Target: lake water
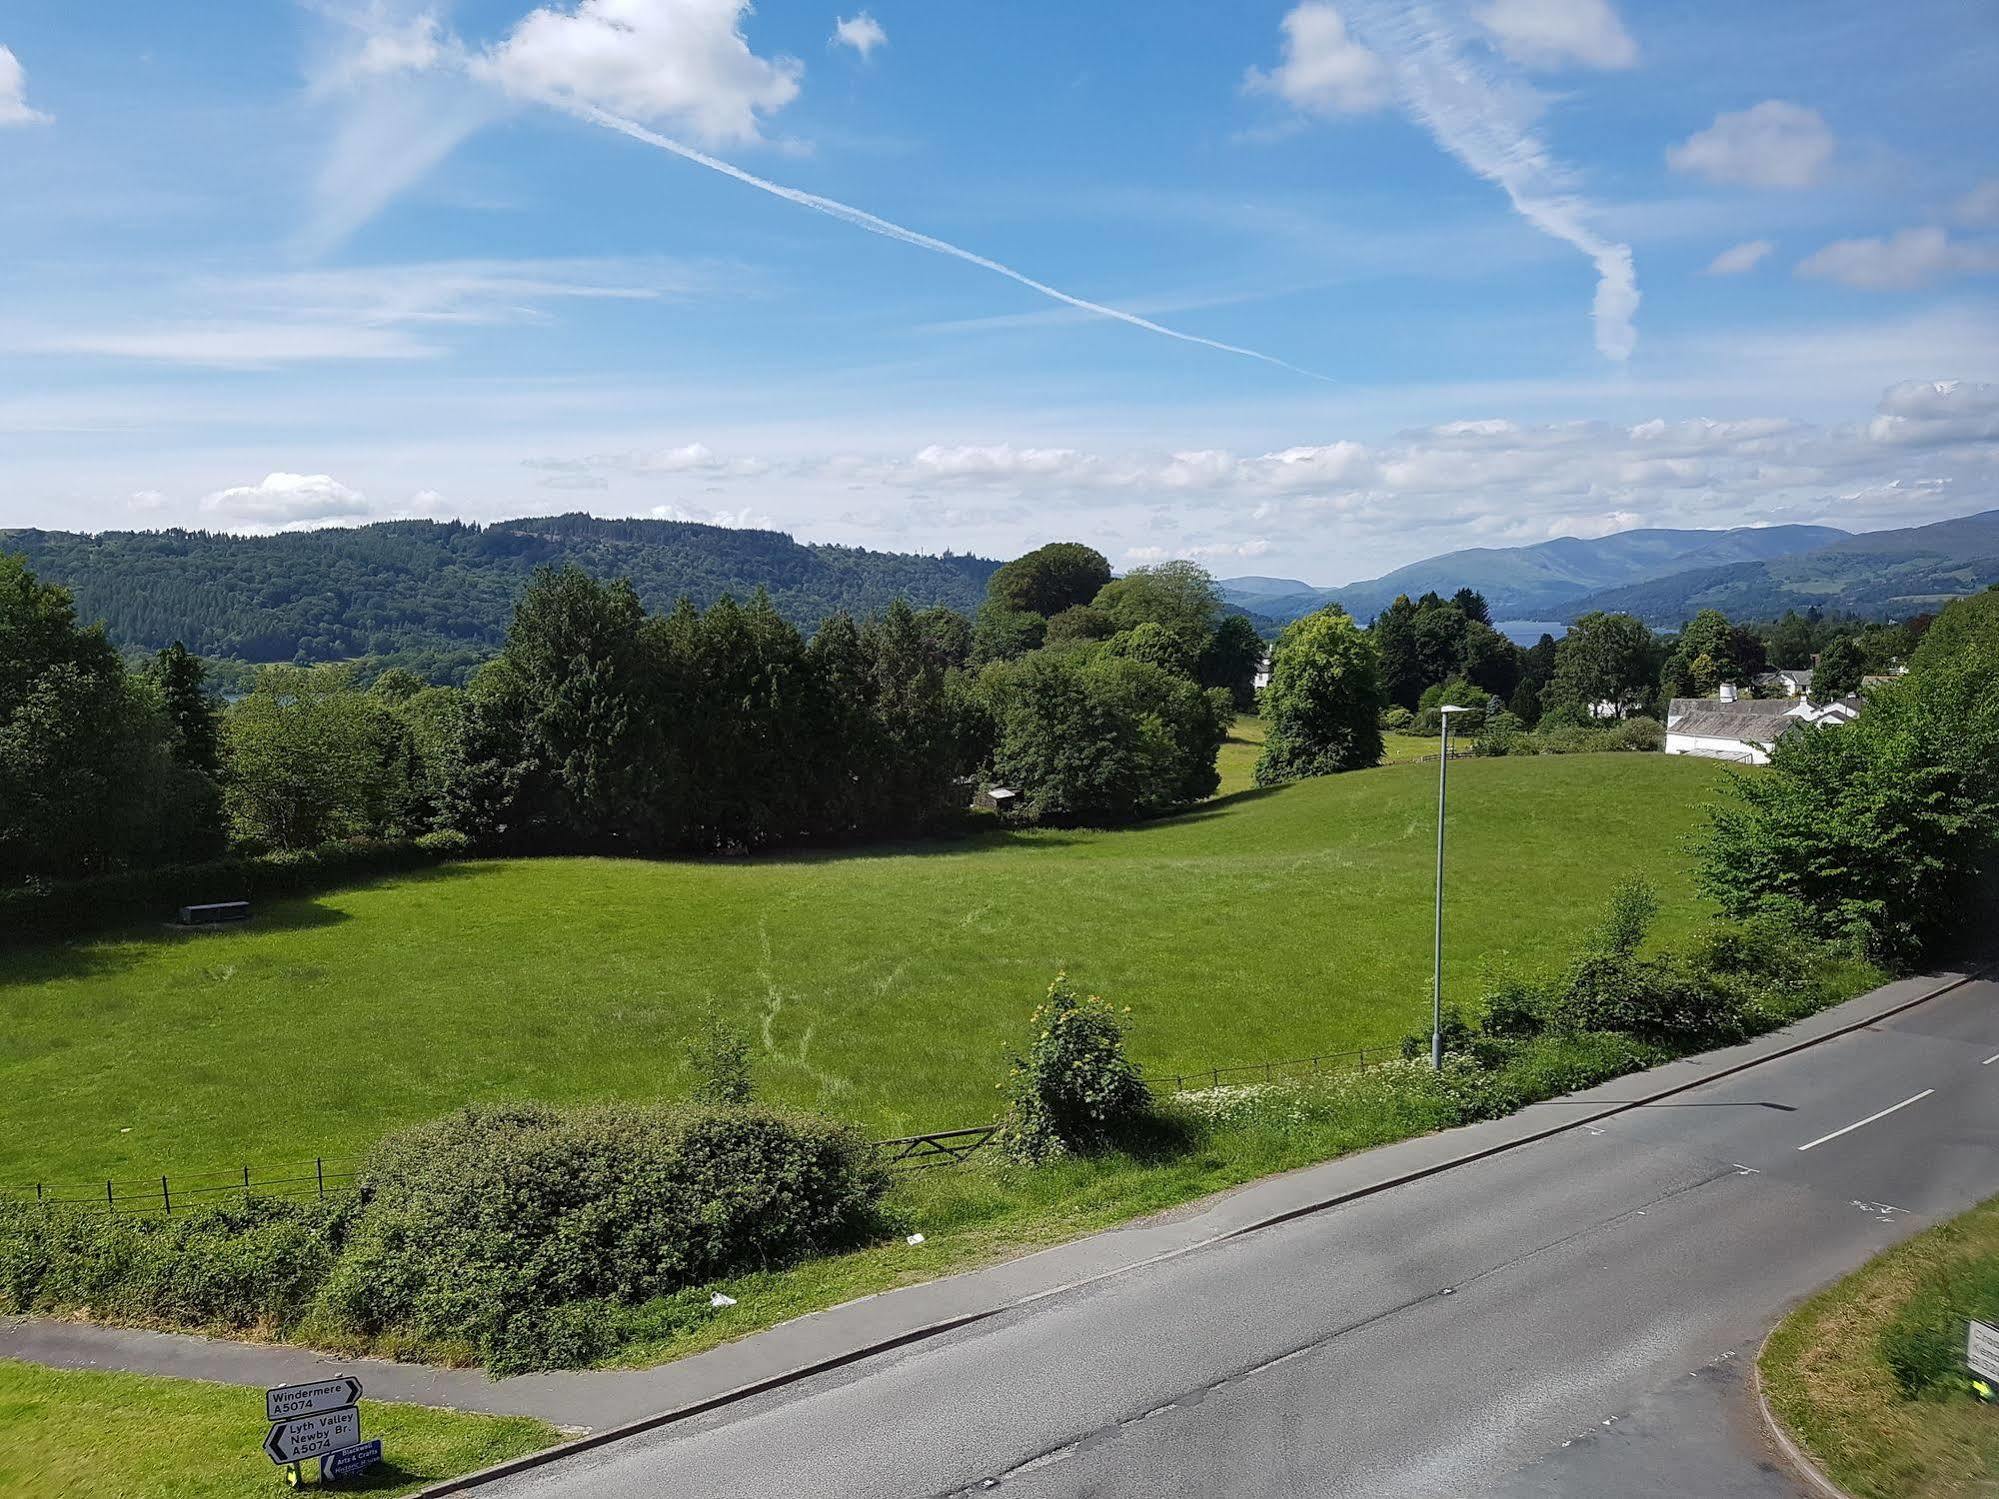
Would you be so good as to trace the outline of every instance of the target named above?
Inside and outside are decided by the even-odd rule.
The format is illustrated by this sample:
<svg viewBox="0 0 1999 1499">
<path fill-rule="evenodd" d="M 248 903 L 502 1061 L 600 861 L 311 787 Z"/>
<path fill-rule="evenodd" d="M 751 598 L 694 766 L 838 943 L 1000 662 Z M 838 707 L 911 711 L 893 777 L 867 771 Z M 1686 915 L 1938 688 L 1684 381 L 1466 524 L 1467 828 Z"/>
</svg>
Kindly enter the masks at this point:
<svg viewBox="0 0 1999 1499">
<path fill-rule="evenodd" d="M 1518 645 L 1525 647 L 1534 645 L 1542 634 L 1550 634 L 1559 640 L 1568 630 L 1567 623 L 1560 621 L 1508 620 L 1494 622 L 1494 628 Z"/>
</svg>

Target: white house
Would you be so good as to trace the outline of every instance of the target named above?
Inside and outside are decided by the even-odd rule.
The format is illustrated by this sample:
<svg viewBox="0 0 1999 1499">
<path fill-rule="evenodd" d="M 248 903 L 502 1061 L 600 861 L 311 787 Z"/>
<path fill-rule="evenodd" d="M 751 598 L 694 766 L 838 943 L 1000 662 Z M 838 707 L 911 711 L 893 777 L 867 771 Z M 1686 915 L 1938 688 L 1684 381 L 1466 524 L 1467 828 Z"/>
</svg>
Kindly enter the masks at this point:
<svg viewBox="0 0 1999 1499">
<path fill-rule="evenodd" d="M 1672 699 L 1667 715 L 1665 753 L 1723 759 L 1754 765 L 1767 764 L 1777 739 L 1800 724 L 1838 725 L 1851 721 L 1860 711 L 1861 699 L 1852 696 L 1821 706 L 1804 697 L 1781 699 L 1749 699 L 1736 697 L 1731 685 L 1724 685 L 1721 696 L 1714 699 Z"/>
<path fill-rule="evenodd" d="M 1751 679 L 1755 687 L 1766 692 L 1782 692 L 1786 697 L 1797 698 L 1809 694 L 1813 676 L 1813 668 L 1778 669 L 1758 674 Z"/>
</svg>

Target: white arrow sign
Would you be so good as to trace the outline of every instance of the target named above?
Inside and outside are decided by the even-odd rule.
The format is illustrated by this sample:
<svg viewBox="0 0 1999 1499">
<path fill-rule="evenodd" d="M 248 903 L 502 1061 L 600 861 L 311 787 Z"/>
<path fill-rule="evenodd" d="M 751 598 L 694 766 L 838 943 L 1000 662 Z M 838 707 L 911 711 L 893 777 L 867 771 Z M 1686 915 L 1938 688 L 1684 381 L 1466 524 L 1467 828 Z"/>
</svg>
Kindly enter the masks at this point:
<svg viewBox="0 0 1999 1499">
<path fill-rule="evenodd" d="M 270 1388 L 266 1393 L 267 1420 L 273 1422 L 319 1413 L 357 1404 L 363 1389 L 358 1379 L 343 1375 L 329 1380 Z"/>
<path fill-rule="evenodd" d="M 282 1465 L 324 1455 L 360 1442 L 360 1427 L 358 1409 L 348 1407 L 274 1423 L 264 1442 L 264 1449 L 274 1463 Z"/>
</svg>

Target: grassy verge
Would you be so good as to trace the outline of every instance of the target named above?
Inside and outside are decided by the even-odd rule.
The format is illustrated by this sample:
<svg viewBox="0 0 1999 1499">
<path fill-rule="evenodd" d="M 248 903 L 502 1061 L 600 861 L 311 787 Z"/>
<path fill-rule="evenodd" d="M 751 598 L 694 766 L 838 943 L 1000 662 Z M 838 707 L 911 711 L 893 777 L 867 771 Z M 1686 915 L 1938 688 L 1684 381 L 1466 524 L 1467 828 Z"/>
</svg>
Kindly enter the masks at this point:
<svg viewBox="0 0 1999 1499">
<path fill-rule="evenodd" d="M 197 1381 L 94 1371 L 63 1371 L 0 1361 L 0 1499 L 132 1499 L 170 1495 L 177 1499 L 235 1499 L 283 1492 L 277 1472 L 260 1448 L 266 1431 L 261 1391 Z M 530 1419 L 486 1417 L 368 1401 L 361 1408 L 363 1434 L 384 1439 L 384 1464 L 364 1480 L 348 1481 L 341 1489 L 389 1497 L 551 1445 L 561 1438 L 555 1428 Z"/>
<path fill-rule="evenodd" d="M 1999 1304 L 1968 1305 L 1999 1294 L 1999 1197 L 1886 1253 L 1807 1302 L 1781 1324 L 1764 1349 L 1760 1370 L 1771 1409 L 1833 1480 L 1859 1499 L 1947 1499 L 1999 1493 L 1999 1408 L 1980 1404 L 1947 1374 L 1946 1362 L 1962 1355 L 1965 1307 L 1989 1320 L 1999 1315 Z M 1922 1393 L 1910 1399 L 1904 1382 L 1917 1384 Z"/>
<path fill-rule="evenodd" d="M 159 1176 L 352 1158 L 387 1131 L 467 1104 L 531 1098 L 558 1105 L 681 1097 L 693 1086 L 684 1047 L 710 1002 L 753 1036 L 758 1094 L 891 1136 L 990 1120 L 1007 1050 L 1057 969 L 1133 1011 L 1132 1054 L 1154 1076 L 1392 1043 L 1428 1015 L 1435 768 L 1413 763 L 1222 798 L 1184 815 L 1120 831 L 997 831 L 953 843 L 749 859 L 668 860 L 552 859 L 460 863 L 309 898 L 269 902 L 247 928 L 199 935 L 136 927 L 117 937 L 0 955 L 0 1186 L 54 1183 L 101 1197 L 105 1177 L 158 1184 Z M 1683 845 L 1720 768 L 1686 756 L 1584 755 L 1462 762 L 1452 770 L 1447 992 L 1468 994 L 1484 962 L 1542 972 L 1562 962 L 1609 886 L 1643 872 L 1664 899 L 1661 938 L 1685 934 L 1699 917 Z M 305 1016 L 315 1039 L 306 1055 L 292 1045 Z"/>
</svg>

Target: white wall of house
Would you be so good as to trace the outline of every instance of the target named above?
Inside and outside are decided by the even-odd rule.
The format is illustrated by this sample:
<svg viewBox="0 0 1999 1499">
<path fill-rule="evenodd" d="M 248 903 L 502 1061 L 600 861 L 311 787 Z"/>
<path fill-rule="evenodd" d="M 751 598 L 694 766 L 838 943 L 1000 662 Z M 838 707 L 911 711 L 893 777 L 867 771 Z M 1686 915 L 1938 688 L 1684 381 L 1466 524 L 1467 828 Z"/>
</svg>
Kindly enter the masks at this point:
<svg viewBox="0 0 1999 1499">
<path fill-rule="evenodd" d="M 1764 746 L 1745 740 L 1682 734 L 1668 731 L 1664 746 L 1664 753 L 1722 759 L 1753 765 L 1769 764 L 1769 752 Z"/>
</svg>

